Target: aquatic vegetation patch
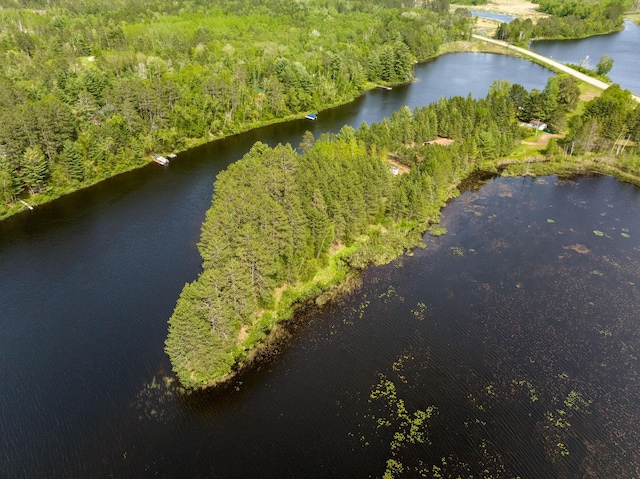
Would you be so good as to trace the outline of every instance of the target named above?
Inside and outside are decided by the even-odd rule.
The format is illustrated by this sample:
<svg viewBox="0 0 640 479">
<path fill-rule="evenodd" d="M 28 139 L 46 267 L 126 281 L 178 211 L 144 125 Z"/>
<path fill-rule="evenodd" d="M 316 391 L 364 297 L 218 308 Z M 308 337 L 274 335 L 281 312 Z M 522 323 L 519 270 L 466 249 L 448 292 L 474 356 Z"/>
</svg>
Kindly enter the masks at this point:
<svg viewBox="0 0 640 479">
<path fill-rule="evenodd" d="M 176 384 L 175 379 L 167 376 L 160 376 L 158 379 L 155 375 L 149 383 L 144 384 L 142 388 L 136 395 L 132 406 L 137 410 L 139 420 L 151 420 L 161 422 L 167 421 L 170 415 L 175 411 L 174 404 L 177 396 L 185 392 L 183 388 Z"/>
<path fill-rule="evenodd" d="M 481 428 L 481 435 L 468 439 L 473 451 L 470 458 L 460 458 L 453 452 L 440 454 L 442 447 L 438 440 L 443 440 L 433 436 L 436 426 L 435 421 L 447 421 L 439 407 L 429 403 L 421 394 L 416 395 L 415 386 L 423 382 L 428 373 L 432 359 L 425 362 L 425 351 L 404 353 L 393 362 L 388 372 L 379 374 L 377 383 L 372 386 L 368 398 L 369 412 L 364 416 L 373 427 L 372 434 L 358 434 L 362 447 L 374 447 L 377 443 L 388 455 L 384 463 L 384 470 L 379 477 L 392 478 L 410 476 L 440 478 L 471 477 L 479 471 L 483 471 L 482 478 L 515 478 L 519 476 L 508 469 L 498 446 L 485 435 L 487 422 L 477 418 L 475 422 L 466 427 Z M 491 391 L 493 386 L 489 384 L 485 391 Z"/>
<path fill-rule="evenodd" d="M 506 240 L 502 239 L 495 239 L 491 241 L 490 248 L 494 250 L 509 249 L 510 245 Z"/>
<path fill-rule="evenodd" d="M 447 229 L 439 226 L 434 225 L 428 229 L 429 233 L 431 236 L 438 237 L 443 235 L 447 233 Z"/>
<path fill-rule="evenodd" d="M 572 250 L 580 254 L 587 254 L 591 252 L 589 248 L 582 244 L 573 244 L 575 245 L 563 246 L 563 249 L 568 250 Z"/>
<path fill-rule="evenodd" d="M 390 285 L 387 290 L 379 295 L 378 298 L 384 300 L 384 304 L 391 301 L 396 298 L 401 302 L 405 302 L 403 297 L 398 295 L 395 288 L 391 285 Z"/>
<path fill-rule="evenodd" d="M 433 405 L 423 409 L 419 409 L 409 412 L 404 399 L 399 396 L 395 383 L 381 373 L 379 381 L 373 388 L 369 396 L 369 403 L 377 406 L 377 412 L 370 417 L 376 422 L 378 429 L 388 429 L 393 431 L 391 440 L 389 444 L 389 453 L 391 457 L 387 460 L 386 468 L 383 474 L 383 478 L 393 478 L 403 471 L 415 468 L 404 465 L 406 449 L 411 445 L 429 444 L 428 430 L 430 418 L 438 411 Z"/>
<path fill-rule="evenodd" d="M 512 383 L 515 386 L 524 387 L 528 391 L 530 399 L 532 403 L 538 401 L 539 399 L 536 393 L 535 387 L 529 381 L 525 380 L 518 380 L 520 381 L 513 380 Z"/>
<path fill-rule="evenodd" d="M 415 309 L 411 311 L 414 316 L 420 320 L 424 320 L 424 315 L 427 308 L 425 303 L 419 302 L 418 303 Z"/>
<path fill-rule="evenodd" d="M 362 319 L 363 316 L 366 310 L 369 306 L 370 305 L 370 301 L 366 299 L 367 297 L 366 292 L 363 296 L 363 300 L 359 305 L 358 307 L 353 309 L 353 312 L 357 315 L 358 319 Z"/>
<path fill-rule="evenodd" d="M 570 409 L 575 411 L 579 411 L 584 409 L 589 406 L 592 402 L 592 400 L 587 400 L 583 397 L 581 393 L 571 389 L 564 401 L 565 406 Z"/>
</svg>

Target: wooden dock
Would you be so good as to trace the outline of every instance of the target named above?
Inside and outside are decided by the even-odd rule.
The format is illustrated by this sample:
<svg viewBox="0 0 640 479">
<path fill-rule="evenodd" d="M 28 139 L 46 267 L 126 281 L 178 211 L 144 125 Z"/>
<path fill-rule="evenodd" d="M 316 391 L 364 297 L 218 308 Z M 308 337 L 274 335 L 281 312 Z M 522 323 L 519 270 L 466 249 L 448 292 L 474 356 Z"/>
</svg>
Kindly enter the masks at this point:
<svg viewBox="0 0 640 479">
<path fill-rule="evenodd" d="M 21 203 L 30 210 L 34 210 L 34 207 L 30 205 L 21 199 L 19 197 L 18 200 Z"/>
</svg>

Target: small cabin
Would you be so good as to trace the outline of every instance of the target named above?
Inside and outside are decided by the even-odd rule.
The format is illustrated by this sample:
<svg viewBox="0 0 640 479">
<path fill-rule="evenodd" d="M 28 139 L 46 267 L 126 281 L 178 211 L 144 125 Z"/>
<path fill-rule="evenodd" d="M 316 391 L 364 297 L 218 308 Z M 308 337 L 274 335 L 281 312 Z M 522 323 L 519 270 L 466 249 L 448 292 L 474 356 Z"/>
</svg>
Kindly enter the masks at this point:
<svg viewBox="0 0 640 479">
<path fill-rule="evenodd" d="M 529 126 L 541 131 L 546 129 L 548 125 L 540 120 L 538 119 L 539 120 L 534 120 L 530 122 L 529 122 L 528 126 Z"/>
</svg>

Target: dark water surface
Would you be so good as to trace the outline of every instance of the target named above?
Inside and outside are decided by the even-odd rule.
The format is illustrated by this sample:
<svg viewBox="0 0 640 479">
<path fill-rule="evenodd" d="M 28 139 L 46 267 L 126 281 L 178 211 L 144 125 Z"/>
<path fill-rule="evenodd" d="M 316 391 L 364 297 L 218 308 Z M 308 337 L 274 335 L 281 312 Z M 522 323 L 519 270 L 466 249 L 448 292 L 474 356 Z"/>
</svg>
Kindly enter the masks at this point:
<svg viewBox="0 0 640 479">
<path fill-rule="evenodd" d="M 607 35 L 596 36 L 579 40 L 563 40 L 557 41 L 547 40 L 531 42 L 530 48 L 536 52 L 560 62 L 578 64 L 588 56 L 588 68 L 594 69 L 602 56 L 607 55 L 614 59 L 613 67 L 608 75 L 612 82 L 618 84 L 636 94 L 640 94 L 640 27 L 630 20 L 625 20 L 623 31 Z"/>
<path fill-rule="evenodd" d="M 387 266 L 366 271 L 362 286 L 336 303 L 306 315 L 293 340 L 276 360 L 244 376 L 224 395 L 206 392 L 179 400 L 169 386 L 148 386 L 140 392 L 118 427 L 128 438 L 143 430 L 155 431 L 154 439 L 126 449 L 105 468 L 120 477 L 156 472 L 173 477 L 380 477 L 390 457 L 402 462 L 406 468 L 439 468 L 444 477 L 482 477 L 517 477 L 636 477 L 640 466 L 640 405 L 638 377 L 640 280 L 640 190 L 608 178 L 582 179 L 576 182 L 551 177 L 536 179 L 499 179 L 454 201 L 444 212 L 442 224 L 450 232 L 441 238 L 426 238 L 427 248 Z M 424 443 L 392 445 L 394 433 L 411 429 L 398 418 L 398 401 L 371 393 L 391 384 L 411 419 L 416 411 L 434 408 L 424 430 Z"/>
<path fill-rule="evenodd" d="M 479 446 L 485 456 L 526 477 L 550 477 L 546 471 L 577 470 L 586 450 L 593 452 L 591 469 L 638 466 L 637 451 L 637 356 L 636 284 L 638 190 L 605 178 L 555 186 L 553 178 L 544 186 L 529 180 L 499 180 L 481 190 L 477 200 L 464 195 L 446 210 L 445 225 L 451 232 L 404 262 L 366 272 L 362 288 L 343 300 L 309 316 L 293 343 L 274 361 L 240 379 L 229 391 L 180 397 L 170 382 L 170 367 L 163 350 L 167 319 L 185 282 L 192 281 L 201 269 L 196 245 L 216 174 L 243 155 L 255 141 L 299 143 L 304 131 L 338 131 L 342 125 L 378 121 L 402 105 L 422 105 L 453 94 L 483 96 L 496 75 L 529 88 L 543 88 L 549 72 L 536 65 L 510 57 L 480 54 L 449 55 L 417 68 L 418 83 L 388 91 L 373 91 L 351 104 L 321 114 L 317 123 L 299 121 L 267 127 L 184 153 L 166 169 L 151 165 L 0 223 L 0 477 L 314 477 L 364 477 L 381 475 L 390 456 L 391 427 L 376 429 L 379 401 L 367 402 L 382 373 L 396 384 L 410 411 L 436 406 L 429 428 L 434 447 L 401 448 L 408 464 L 419 458 L 436 465 L 446 456 L 477 471 Z M 585 412 L 571 414 L 571 437 L 546 439 L 541 413 L 557 410 L 569 390 L 559 384 L 569 385 L 585 400 Z M 547 458 L 558 441 L 568 445 L 570 453 L 557 464 Z M 526 380 L 535 387 L 540 401 L 523 403 Z M 584 255 L 563 247 L 580 243 L 593 251 Z M 553 315 L 535 309 L 556 301 Z M 564 277 L 570 286 L 566 297 L 551 297 L 563 290 Z M 534 252 L 558 255 L 537 258 Z"/>
</svg>

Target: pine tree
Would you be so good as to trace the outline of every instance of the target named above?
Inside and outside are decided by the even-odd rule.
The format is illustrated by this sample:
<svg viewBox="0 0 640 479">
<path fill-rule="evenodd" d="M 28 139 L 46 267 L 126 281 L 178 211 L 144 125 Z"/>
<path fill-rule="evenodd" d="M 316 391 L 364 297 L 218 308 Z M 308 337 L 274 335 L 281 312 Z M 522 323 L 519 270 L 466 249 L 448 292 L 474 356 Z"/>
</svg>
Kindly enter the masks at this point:
<svg viewBox="0 0 640 479">
<path fill-rule="evenodd" d="M 38 193 L 43 187 L 49 175 L 49 162 L 39 146 L 27 148 L 23 155 L 21 166 L 22 180 L 29 190 L 31 194 Z"/>
<path fill-rule="evenodd" d="M 398 40 L 394 44 L 394 73 L 396 78 L 401 81 L 406 81 L 412 78 L 413 64 L 414 59 L 408 46 L 403 42 Z"/>
<path fill-rule="evenodd" d="M 300 150 L 303 154 L 309 152 L 313 147 L 314 141 L 315 141 L 313 133 L 307 130 L 303 135 L 303 137 L 299 147 Z"/>
<path fill-rule="evenodd" d="M 84 178 L 84 168 L 82 156 L 78 150 L 77 144 L 67 140 L 64 145 L 62 157 L 67 169 L 70 178 L 76 181 L 82 181 Z"/>
</svg>

